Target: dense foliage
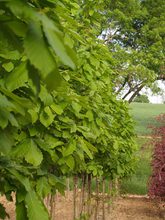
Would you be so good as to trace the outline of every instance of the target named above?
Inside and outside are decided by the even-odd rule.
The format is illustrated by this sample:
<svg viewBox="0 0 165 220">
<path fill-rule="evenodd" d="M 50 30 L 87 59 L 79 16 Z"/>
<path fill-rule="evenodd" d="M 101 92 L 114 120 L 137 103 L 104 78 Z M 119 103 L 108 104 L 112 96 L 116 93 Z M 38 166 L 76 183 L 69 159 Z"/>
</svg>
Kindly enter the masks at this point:
<svg viewBox="0 0 165 220">
<path fill-rule="evenodd" d="M 136 98 L 132 101 L 136 102 L 143 103 L 149 103 L 150 102 L 148 96 L 146 95 L 140 95 L 136 96 Z"/>
<path fill-rule="evenodd" d="M 159 127 L 154 127 L 153 130 L 153 137 L 154 151 L 152 161 L 152 174 L 150 178 L 149 185 L 149 196 L 152 198 L 159 197 L 157 198 L 165 199 L 165 115 L 163 114 L 159 116 L 158 115 L 157 119 L 159 123 Z"/>
<path fill-rule="evenodd" d="M 128 99 L 130 103 L 142 89 L 142 88 L 147 87 L 151 89 L 154 93 L 158 93 L 160 89 L 156 82 L 159 80 L 165 80 L 165 31 L 165 0 L 145 0 L 141 1 L 137 0 L 127 0 L 123 1 L 119 0 L 114 1 L 107 1 L 107 16 L 108 18 L 104 24 L 103 29 L 105 42 L 108 46 L 116 61 L 114 68 L 116 75 L 115 85 L 116 91 L 123 99 Z"/>
<path fill-rule="evenodd" d="M 17 220 L 27 219 L 36 220 L 40 219 L 45 220 L 50 218 L 42 202 L 43 198 L 50 193 L 54 193 L 57 188 L 61 193 L 65 188 L 62 177 L 82 173 L 89 173 L 95 176 L 107 176 L 112 179 L 129 175 L 133 168 L 135 144 L 132 120 L 128 112 L 128 105 L 122 101 L 117 100 L 114 94 L 114 75 L 112 68 L 114 60 L 111 56 L 107 47 L 97 37 L 101 30 L 100 22 L 105 20 L 104 14 L 105 6 L 104 1 L 96 1 L 95 10 L 90 10 L 95 1 L 79 1 L 57 1 L 45 0 L 40 1 L 2 0 L 0 6 L 0 24 L 1 28 L 0 39 L 0 166 L 0 192 L 9 198 L 12 191 L 16 191 L 16 208 Z M 6 216 L 2 205 L 0 213 L 2 219 Z"/>
</svg>

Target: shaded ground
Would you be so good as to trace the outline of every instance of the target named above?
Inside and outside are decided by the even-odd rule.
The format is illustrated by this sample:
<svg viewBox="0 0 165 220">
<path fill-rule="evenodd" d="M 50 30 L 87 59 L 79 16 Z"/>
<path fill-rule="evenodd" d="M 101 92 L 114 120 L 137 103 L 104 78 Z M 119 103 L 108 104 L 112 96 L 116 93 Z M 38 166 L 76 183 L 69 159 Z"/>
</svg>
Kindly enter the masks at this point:
<svg viewBox="0 0 165 220">
<path fill-rule="evenodd" d="M 122 197 L 121 197 L 115 200 L 113 206 L 111 206 L 110 213 L 108 213 L 108 210 L 106 206 L 105 213 L 105 218 L 104 220 L 160 220 L 165 219 L 165 213 L 163 205 L 159 204 L 155 201 L 151 201 L 146 197 L 134 196 L 132 197 L 128 196 L 124 198 Z M 60 196 L 57 197 L 55 203 L 55 215 L 54 220 L 72 220 L 73 218 L 73 208 L 72 195 L 70 195 L 65 198 Z M 0 202 L 3 203 L 7 210 L 10 216 L 10 220 L 15 220 L 14 207 L 14 205 L 10 202 L 6 202 L 5 198 L 4 197 L 0 197 Z M 102 203 L 101 202 L 97 220 L 103 220 L 102 210 L 101 207 L 102 207 Z M 95 216 L 92 219 L 96 220 Z"/>
</svg>

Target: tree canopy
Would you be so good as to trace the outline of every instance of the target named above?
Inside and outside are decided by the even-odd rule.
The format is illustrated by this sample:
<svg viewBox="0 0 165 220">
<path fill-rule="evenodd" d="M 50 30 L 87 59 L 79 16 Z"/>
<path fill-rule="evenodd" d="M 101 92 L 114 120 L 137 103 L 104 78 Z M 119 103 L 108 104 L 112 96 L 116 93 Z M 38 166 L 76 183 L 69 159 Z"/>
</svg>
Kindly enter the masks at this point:
<svg viewBox="0 0 165 220">
<path fill-rule="evenodd" d="M 145 103 L 149 103 L 150 102 L 148 96 L 146 95 L 140 95 L 139 93 L 138 97 L 137 95 L 133 101 L 136 102 Z"/>
<path fill-rule="evenodd" d="M 48 213 L 45 208 L 42 201 L 50 193 L 55 193 L 57 188 L 61 193 L 65 188 L 63 177 L 76 174 L 87 173 L 99 177 L 107 177 L 111 179 L 122 178 L 132 173 L 135 160 L 134 152 L 136 148 L 134 137 L 133 122 L 129 114 L 129 108 L 127 103 L 117 99 L 114 93 L 114 78 L 113 67 L 114 60 L 108 48 L 98 36 L 101 32 L 101 25 L 105 20 L 104 13 L 106 6 L 104 1 L 73 1 L 64 0 L 60 1 L 44 0 L 40 1 L 26 0 L 1 0 L 0 9 L 0 24 L 1 28 L 0 39 L 0 157 L 0 192 L 10 198 L 11 191 L 16 191 L 16 212 L 18 220 L 27 219 L 36 220 L 41 219 L 45 220 L 49 219 Z M 0 204 L 0 217 L 5 218 L 5 209 Z M 91 9 L 95 2 L 95 9 Z"/>
<path fill-rule="evenodd" d="M 143 87 L 150 87 L 155 94 L 159 89 L 155 80 L 165 80 L 165 74 L 164 69 L 165 63 L 165 2 L 162 0 L 157 1 L 151 0 L 146 0 L 142 1 L 136 0 L 123 1 L 117 0 L 115 1 L 111 1 L 107 3 L 107 19 L 103 30 L 105 42 L 108 46 L 116 61 L 114 68 L 116 75 L 116 92 L 124 99 L 128 98 L 130 103 L 139 92 L 140 92 Z"/>
</svg>

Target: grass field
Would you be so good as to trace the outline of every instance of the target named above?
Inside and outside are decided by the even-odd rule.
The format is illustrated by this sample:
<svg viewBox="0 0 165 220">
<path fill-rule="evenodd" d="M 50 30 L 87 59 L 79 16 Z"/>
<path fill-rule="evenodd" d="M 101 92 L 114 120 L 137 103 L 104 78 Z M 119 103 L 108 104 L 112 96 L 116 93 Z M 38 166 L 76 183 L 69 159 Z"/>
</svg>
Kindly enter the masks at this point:
<svg viewBox="0 0 165 220">
<path fill-rule="evenodd" d="M 137 139 L 137 143 L 139 147 L 138 156 L 139 159 L 135 173 L 132 177 L 123 181 L 121 185 L 121 191 L 122 193 L 135 194 L 144 195 L 142 194 L 147 194 L 147 186 L 149 177 L 151 173 L 151 168 L 150 164 L 151 160 L 152 150 L 153 147 L 148 143 L 151 140 L 145 137 L 146 136 L 150 136 L 152 130 L 147 127 L 150 125 L 156 125 L 158 124 L 154 118 L 158 115 L 162 113 L 165 113 L 165 104 L 157 104 L 137 103 L 133 103 L 130 105 L 131 113 L 135 121 L 136 125 L 135 124 L 135 129 L 137 136 L 139 136 Z"/>
<path fill-rule="evenodd" d="M 156 125 L 157 123 L 154 118 L 156 116 L 162 113 L 165 113 L 165 104 L 160 104 L 142 103 L 131 103 L 130 108 L 131 114 L 132 114 L 136 124 L 135 127 L 135 128 L 137 135 L 150 135 L 151 131 L 148 127 L 150 125 Z"/>
<path fill-rule="evenodd" d="M 150 165 L 151 161 L 152 149 L 153 147 L 149 144 L 150 140 L 151 139 L 141 138 L 137 138 L 137 142 L 139 147 L 138 156 L 138 160 L 137 167 L 135 171 L 135 174 L 133 175 L 128 179 L 126 179 L 122 182 L 121 187 L 121 193 L 132 194 L 144 195 L 147 194 L 148 189 L 147 191 L 148 180 L 151 173 L 151 167 Z"/>
</svg>

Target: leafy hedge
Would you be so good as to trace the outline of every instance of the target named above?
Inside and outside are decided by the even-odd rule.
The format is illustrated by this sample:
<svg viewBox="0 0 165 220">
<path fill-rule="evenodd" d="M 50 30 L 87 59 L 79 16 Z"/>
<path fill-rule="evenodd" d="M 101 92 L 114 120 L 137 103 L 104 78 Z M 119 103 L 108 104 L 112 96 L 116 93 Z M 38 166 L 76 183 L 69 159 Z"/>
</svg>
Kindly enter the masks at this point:
<svg viewBox="0 0 165 220">
<path fill-rule="evenodd" d="M 128 175 L 133 170 L 135 145 L 132 119 L 129 115 L 127 104 L 116 99 L 112 89 L 114 76 L 111 68 L 113 61 L 106 46 L 96 37 L 99 30 L 99 18 L 105 19 L 102 13 L 105 1 L 100 1 L 95 10 L 91 11 L 91 1 L 89 4 L 84 2 L 78 4 L 74 1 L 54 1 L 48 0 L 36 1 L 2 0 L 0 6 L 0 24 L 1 28 L 0 39 L 0 154 L 0 192 L 9 198 L 12 191 L 16 191 L 16 208 L 17 220 L 28 219 L 34 220 L 41 219 L 50 219 L 42 201 L 48 193 L 55 193 L 56 188 L 61 192 L 66 188 L 61 177 L 84 172 L 90 173 L 95 176 L 107 176 L 111 179 Z M 1 219 L 6 215 L 1 214 Z"/>
</svg>

